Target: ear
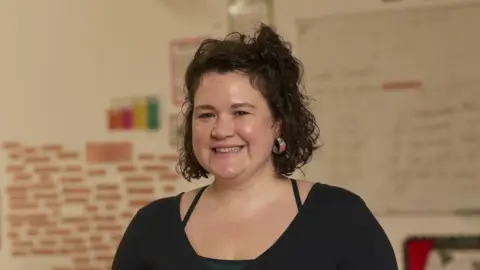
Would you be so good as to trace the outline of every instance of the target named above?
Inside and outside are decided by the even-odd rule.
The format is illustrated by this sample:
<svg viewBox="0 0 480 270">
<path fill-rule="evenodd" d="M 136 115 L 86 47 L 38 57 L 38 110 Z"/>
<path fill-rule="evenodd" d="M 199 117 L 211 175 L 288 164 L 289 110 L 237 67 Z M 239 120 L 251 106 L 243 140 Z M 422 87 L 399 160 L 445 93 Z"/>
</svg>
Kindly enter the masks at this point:
<svg viewBox="0 0 480 270">
<path fill-rule="evenodd" d="M 277 138 L 281 136 L 282 134 L 282 122 L 281 120 L 277 120 L 274 124 L 273 127 L 275 138 Z"/>
</svg>

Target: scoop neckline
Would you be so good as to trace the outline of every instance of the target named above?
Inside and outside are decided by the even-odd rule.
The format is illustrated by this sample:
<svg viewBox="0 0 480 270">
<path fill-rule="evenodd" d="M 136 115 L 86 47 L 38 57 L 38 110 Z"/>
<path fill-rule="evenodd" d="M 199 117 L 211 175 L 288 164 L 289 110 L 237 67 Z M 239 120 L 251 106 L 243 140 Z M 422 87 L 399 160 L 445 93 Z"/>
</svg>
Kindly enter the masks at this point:
<svg viewBox="0 0 480 270">
<path fill-rule="evenodd" d="M 255 258 L 250 259 L 238 260 L 226 260 L 220 259 L 201 256 L 196 252 L 189 239 L 183 226 L 181 215 L 180 206 L 181 198 L 185 192 L 182 192 L 177 195 L 176 204 L 175 202 L 176 222 L 177 228 L 179 229 L 181 237 L 182 244 L 190 257 L 194 257 L 195 264 L 199 266 L 203 265 L 202 260 L 205 259 L 224 262 L 248 262 L 254 264 L 258 263 L 281 247 L 289 237 L 291 235 L 295 232 L 296 226 L 301 220 L 305 212 L 310 206 L 313 195 L 317 189 L 321 186 L 321 183 L 315 182 L 310 189 L 302 205 L 292 220 L 287 227 L 277 239 L 264 251 Z"/>
</svg>

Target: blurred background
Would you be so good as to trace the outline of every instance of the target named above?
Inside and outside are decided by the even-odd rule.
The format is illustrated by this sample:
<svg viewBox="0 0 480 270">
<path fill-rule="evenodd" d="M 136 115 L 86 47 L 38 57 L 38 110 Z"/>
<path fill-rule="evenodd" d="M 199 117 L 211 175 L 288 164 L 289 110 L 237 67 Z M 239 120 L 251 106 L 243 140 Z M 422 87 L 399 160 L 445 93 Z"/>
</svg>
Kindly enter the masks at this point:
<svg viewBox="0 0 480 270">
<path fill-rule="evenodd" d="M 220 38 L 231 31 L 250 31 L 260 21 L 273 25 L 284 39 L 292 43 L 293 52 L 305 65 L 305 89 L 315 100 L 311 105 L 321 130 L 323 147 L 303 172 L 298 172 L 295 177 L 344 187 L 362 196 L 388 233 L 402 269 L 479 269 L 480 253 L 480 58 L 480 1 L 444 0 L 275 0 L 271 1 L 253 0 L 81 0 L 0 0 L 0 270 L 109 270 L 114 252 L 126 226 L 138 208 L 153 200 L 204 185 L 210 180 L 187 183 L 175 171 L 178 141 L 182 136 L 180 111 L 183 100 L 183 73 L 197 46 L 206 37 Z"/>
</svg>

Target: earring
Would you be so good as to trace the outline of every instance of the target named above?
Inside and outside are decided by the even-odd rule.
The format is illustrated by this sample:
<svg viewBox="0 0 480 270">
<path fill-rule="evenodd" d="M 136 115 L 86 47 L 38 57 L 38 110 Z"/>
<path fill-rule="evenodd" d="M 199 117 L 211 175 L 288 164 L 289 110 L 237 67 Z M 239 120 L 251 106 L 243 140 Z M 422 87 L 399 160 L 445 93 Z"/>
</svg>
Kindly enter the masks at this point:
<svg viewBox="0 0 480 270">
<path fill-rule="evenodd" d="M 275 139 L 272 151 L 273 151 L 274 154 L 281 154 L 285 152 L 286 148 L 286 142 L 280 137 L 276 139 Z"/>
</svg>

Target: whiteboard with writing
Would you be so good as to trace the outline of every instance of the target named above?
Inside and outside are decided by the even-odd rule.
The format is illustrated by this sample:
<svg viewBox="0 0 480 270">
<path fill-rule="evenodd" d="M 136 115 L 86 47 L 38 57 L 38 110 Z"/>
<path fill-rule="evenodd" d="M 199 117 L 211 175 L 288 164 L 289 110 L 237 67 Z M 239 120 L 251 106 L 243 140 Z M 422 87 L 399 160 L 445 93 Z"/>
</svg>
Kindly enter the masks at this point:
<svg viewBox="0 0 480 270">
<path fill-rule="evenodd" d="M 480 209 L 480 5 L 471 4 L 459 6 L 445 6 L 329 16 L 315 19 L 304 19 L 296 21 L 297 39 L 295 46 L 296 54 L 305 66 L 305 86 L 308 93 L 314 100 L 310 105 L 320 127 L 322 147 L 305 170 L 307 179 L 343 187 L 360 195 L 375 212 L 383 214 L 406 213 L 450 213 Z"/>
</svg>

